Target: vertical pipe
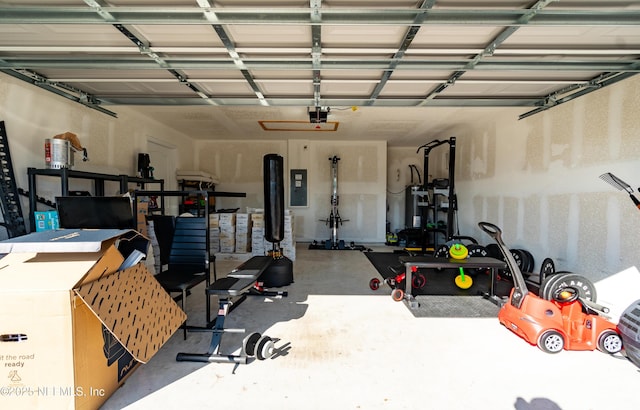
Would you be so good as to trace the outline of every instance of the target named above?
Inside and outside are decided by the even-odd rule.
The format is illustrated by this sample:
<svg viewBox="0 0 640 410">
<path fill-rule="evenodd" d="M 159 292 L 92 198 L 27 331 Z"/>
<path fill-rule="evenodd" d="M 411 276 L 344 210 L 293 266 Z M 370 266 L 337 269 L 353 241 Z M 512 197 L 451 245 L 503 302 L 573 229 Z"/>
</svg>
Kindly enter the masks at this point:
<svg viewBox="0 0 640 410">
<path fill-rule="evenodd" d="M 449 139 L 450 150 L 449 159 L 449 176 L 448 174 L 449 182 L 449 204 L 447 216 L 447 240 L 451 239 L 453 235 L 454 216 L 457 208 L 457 199 L 455 195 L 455 189 L 454 185 L 455 177 L 455 162 L 456 140 L 455 136 Z"/>
</svg>

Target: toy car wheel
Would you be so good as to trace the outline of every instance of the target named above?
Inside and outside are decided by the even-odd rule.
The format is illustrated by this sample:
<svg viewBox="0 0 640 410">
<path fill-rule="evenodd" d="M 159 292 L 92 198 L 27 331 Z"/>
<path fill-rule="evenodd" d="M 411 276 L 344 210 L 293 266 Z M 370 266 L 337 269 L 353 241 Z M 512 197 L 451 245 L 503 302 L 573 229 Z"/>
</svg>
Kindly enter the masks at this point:
<svg viewBox="0 0 640 410">
<path fill-rule="evenodd" d="M 397 288 L 392 291 L 391 296 L 394 301 L 401 301 L 404 297 L 404 291 L 401 289 Z"/>
<path fill-rule="evenodd" d="M 598 349 L 603 352 L 610 354 L 614 354 L 620 352 L 622 349 L 622 340 L 619 334 L 612 330 L 604 331 L 599 337 L 598 342 Z"/>
<path fill-rule="evenodd" d="M 564 339 L 561 333 L 554 330 L 550 330 L 543 333 L 540 337 L 537 344 L 539 348 L 543 351 L 547 353 L 557 353 L 563 350 L 564 346 Z"/>
<path fill-rule="evenodd" d="M 372 278 L 369 283 L 370 289 L 375 291 L 375 290 L 379 289 L 380 284 L 380 280 L 377 278 Z"/>
</svg>

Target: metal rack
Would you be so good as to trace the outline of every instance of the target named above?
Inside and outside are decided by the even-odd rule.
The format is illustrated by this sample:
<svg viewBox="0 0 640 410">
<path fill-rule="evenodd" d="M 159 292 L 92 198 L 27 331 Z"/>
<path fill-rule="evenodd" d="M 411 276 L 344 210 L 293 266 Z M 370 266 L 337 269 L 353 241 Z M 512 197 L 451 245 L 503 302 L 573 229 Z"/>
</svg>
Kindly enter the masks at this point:
<svg viewBox="0 0 640 410">
<path fill-rule="evenodd" d="M 10 238 L 26 234 L 26 228 L 19 200 L 19 194 L 14 173 L 4 121 L 0 121 L 0 171 L 3 175 L 0 175 L 0 204 L 4 221 L 1 225 L 6 228 L 8 237 Z"/>
<path fill-rule="evenodd" d="M 134 183 L 139 184 L 142 189 L 148 184 L 160 184 L 160 190 L 155 192 L 164 192 L 164 180 L 135 177 L 124 175 L 114 175 L 72 170 L 67 168 L 55 169 L 44 169 L 28 168 L 29 192 L 30 227 L 32 232 L 35 231 L 35 226 L 34 213 L 37 209 L 37 176 L 56 177 L 60 179 L 61 191 L 61 196 L 69 196 L 69 179 L 81 179 L 93 181 L 94 196 L 105 196 L 105 181 L 113 181 L 119 183 L 119 192 L 124 195 L 129 189 L 129 184 Z M 164 214 L 164 201 L 161 199 L 158 210 Z"/>
</svg>

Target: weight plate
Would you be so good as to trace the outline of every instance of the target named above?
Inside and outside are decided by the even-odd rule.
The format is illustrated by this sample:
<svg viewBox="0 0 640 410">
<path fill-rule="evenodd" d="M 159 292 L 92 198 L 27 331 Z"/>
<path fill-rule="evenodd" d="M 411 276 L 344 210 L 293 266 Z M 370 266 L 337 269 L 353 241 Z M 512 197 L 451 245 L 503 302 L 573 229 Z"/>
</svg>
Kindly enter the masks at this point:
<svg viewBox="0 0 640 410">
<path fill-rule="evenodd" d="M 489 253 L 485 247 L 481 245 L 476 244 L 468 245 L 468 257 L 489 257 Z M 468 269 L 467 271 L 470 276 L 475 276 L 486 270 L 482 268 L 477 268 L 475 269 Z"/>
<path fill-rule="evenodd" d="M 426 276 L 420 273 L 414 273 L 412 279 L 412 284 L 413 288 L 418 289 L 422 289 L 426 283 Z"/>
<path fill-rule="evenodd" d="M 540 283 L 542 283 L 546 277 L 547 277 L 555 273 L 555 266 L 553 260 L 550 258 L 545 258 L 542 262 L 540 269 Z"/>
<path fill-rule="evenodd" d="M 439 257 L 445 258 L 449 258 L 449 246 L 448 246 L 444 244 L 438 247 L 434 253 L 434 257 L 441 258 Z"/>
<path fill-rule="evenodd" d="M 524 259 L 526 257 L 522 250 L 518 249 L 510 249 L 510 251 L 517 265 L 521 272 L 523 271 L 523 267 L 525 263 Z"/>
<path fill-rule="evenodd" d="M 596 302 L 597 298 L 597 292 L 594 284 L 587 278 L 581 275 L 573 273 L 562 273 L 558 274 L 552 275 L 548 282 L 547 286 L 543 288 L 541 295 L 544 299 L 551 300 L 555 291 L 564 287 L 571 286 L 578 289 L 580 297 L 593 302 Z"/>
<path fill-rule="evenodd" d="M 249 356 L 253 356 L 255 353 L 255 347 L 258 341 L 261 337 L 260 333 L 255 332 L 243 338 L 243 350 L 245 354 Z"/>
<path fill-rule="evenodd" d="M 261 337 L 256 346 L 256 358 L 259 360 L 264 360 L 269 358 L 273 356 L 274 351 L 274 342 L 270 337 L 265 335 Z"/>
<path fill-rule="evenodd" d="M 504 261 L 505 259 L 498 245 L 494 243 L 490 243 L 492 244 L 489 244 L 485 247 L 488 253 L 488 256 L 497 259 Z"/>
<path fill-rule="evenodd" d="M 551 290 L 554 286 L 555 283 L 562 274 L 561 273 L 557 273 L 547 277 L 544 281 L 541 282 L 539 293 L 540 297 L 547 300 L 551 300 L 552 294 Z"/>
<path fill-rule="evenodd" d="M 468 249 L 465 245 L 458 243 L 457 244 L 453 244 L 449 249 L 449 254 L 452 259 L 460 260 L 465 259 L 467 258 L 468 254 Z"/>
<path fill-rule="evenodd" d="M 476 244 L 472 244 L 467 246 L 468 252 L 468 256 L 471 257 L 489 257 L 489 253 L 487 249 L 484 246 Z"/>
<path fill-rule="evenodd" d="M 464 290 L 468 289 L 472 286 L 473 282 L 472 278 L 468 275 L 465 275 L 463 279 L 463 275 L 459 275 L 455 277 L 454 281 L 457 287 Z"/>
<path fill-rule="evenodd" d="M 524 249 L 521 250 L 526 254 L 526 259 L 527 263 L 525 267 L 524 271 L 529 273 L 533 272 L 533 271 L 535 267 L 535 259 L 532 253 Z"/>
</svg>

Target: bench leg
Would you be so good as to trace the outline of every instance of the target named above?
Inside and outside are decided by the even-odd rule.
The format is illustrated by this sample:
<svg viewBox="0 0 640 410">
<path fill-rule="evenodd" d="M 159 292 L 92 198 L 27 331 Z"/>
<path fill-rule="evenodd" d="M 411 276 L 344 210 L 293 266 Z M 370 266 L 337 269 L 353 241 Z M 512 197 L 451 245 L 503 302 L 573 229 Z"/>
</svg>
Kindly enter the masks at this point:
<svg viewBox="0 0 640 410">
<path fill-rule="evenodd" d="M 192 330 L 213 332 L 209 348 L 207 352 L 202 354 L 192 353 L 178 353 L 176 357 L 176 361 L 209 362 L 224 362 L 242 364 L 247 364 L 248 358 L 244 351 L 239 355 L 223 355 L 219 353 L 222 337 L 225 332 L 235 332 L 244 333 L 244 329 L 224 329 L 225 318 L 231 309 L 231 301 L 226 299 L 220 299 L 218 314 L 215 320 L 215 326 L 211 328 L 190 329 Z"/>
</svg>

